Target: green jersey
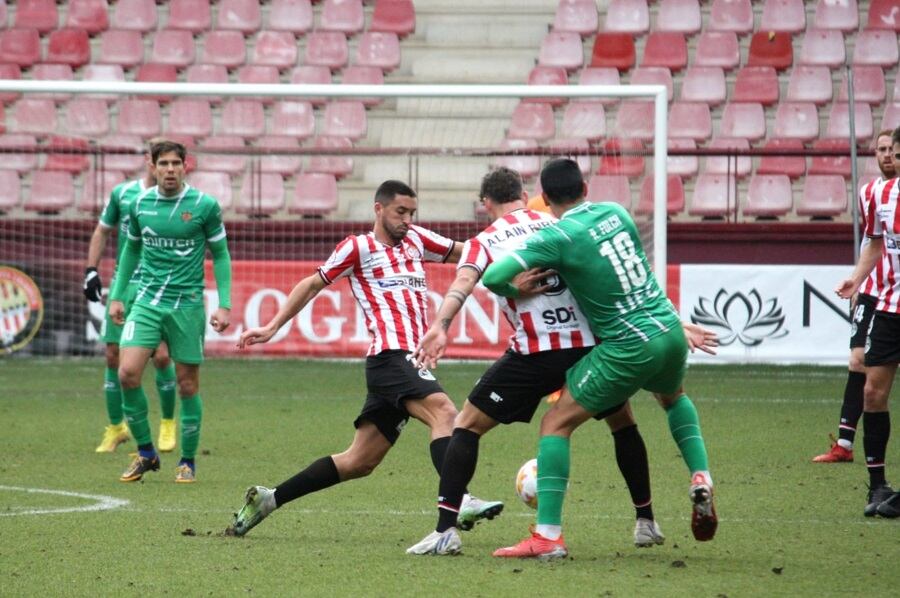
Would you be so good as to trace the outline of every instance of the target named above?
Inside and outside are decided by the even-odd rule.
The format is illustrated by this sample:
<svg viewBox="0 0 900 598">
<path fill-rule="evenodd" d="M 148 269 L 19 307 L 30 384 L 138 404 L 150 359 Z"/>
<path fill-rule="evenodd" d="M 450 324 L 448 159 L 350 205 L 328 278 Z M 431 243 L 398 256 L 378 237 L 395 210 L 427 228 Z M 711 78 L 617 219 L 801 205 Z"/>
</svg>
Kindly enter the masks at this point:
<svg viewBox="0 0 900 598">
<path fill-rule="evenodd" d="M 157 187 L 152 187 L 141 194 L 129 205 L 128 239 L 141 243 L 140 269 L 142 280 L 134 303 L 171 309 L 203 305 L 205 248 L 207 244 L 224 240 L 226 235 L 220 206 L 216 200 L 185 183 L 181 192 L 172 198 L 159 195 Z"/>
<path fill-rule="evenodd" d="M 565 213 L 560 221 L 535 233 L 525 242 L 524 246 L 510 253 L 525 269 L 537 267 L 554 269 L 562 277 L 589 321 L 592 330 L 605 344 L 624 345 L 643 343 L 673 328 L 681 328 L 680 320 L 671 303 L 662 291 L 650 269 L 634 222 L 626 210 L 618 204 L 584 202 Z"/>
<path fill-rule="evenodd" d="M 117 229 L 117 243 L 116 260 L 117 266 L 122 254 L 126 243 L 129 217 L 129 207 L 138 196 L 147 190 L 142 179 L 135 179 L 117 185 L 112 191 L 108 202 L 101 213 L 99 221 L 103 227 Z M 140 270 L 138 266 L 130 279 L 130 283 L 137 283 L 140 278 Z M 115 274 L 109 286 L 114 285 Z"/>
</svg>

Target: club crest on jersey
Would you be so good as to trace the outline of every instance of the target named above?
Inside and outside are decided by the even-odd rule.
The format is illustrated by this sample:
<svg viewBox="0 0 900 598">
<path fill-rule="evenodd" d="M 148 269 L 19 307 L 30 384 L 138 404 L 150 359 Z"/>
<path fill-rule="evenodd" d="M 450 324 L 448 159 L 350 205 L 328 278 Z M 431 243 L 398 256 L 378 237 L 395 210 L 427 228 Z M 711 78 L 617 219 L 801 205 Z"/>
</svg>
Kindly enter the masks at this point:
<svg viewBox="0 0 900 598">
<path fill-rule="evenodd" d="M 189 211 L 186 211 L 182 212 L 181 217 L 182 221 L 186 223 L 191 221 L 192 217 L 192 213 Z"/>
<path fill-rule="evenodd" d="M 410 259 L 421 259 L 422 255 L 417 247 L 409 243 L 402 243 L 402 250 L 406 257 Z"/>
</svg>

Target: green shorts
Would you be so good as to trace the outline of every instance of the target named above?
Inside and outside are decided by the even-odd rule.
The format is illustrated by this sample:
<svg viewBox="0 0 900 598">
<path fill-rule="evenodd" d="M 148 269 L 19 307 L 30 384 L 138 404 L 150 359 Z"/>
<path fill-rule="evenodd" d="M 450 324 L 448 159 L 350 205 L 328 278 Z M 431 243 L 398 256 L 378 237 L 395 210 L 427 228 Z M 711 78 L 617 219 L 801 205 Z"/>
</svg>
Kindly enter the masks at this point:
<svg viewBox="0 0 900 598">
<path fill-rule="evenodd" d="M 683 330 L 680 326 L 642 344 L 624 347 L 601 343 L 568 370 L 566 378 L 568 389 L 577 403 L 591 413 L 598 413 L 621 405 L 640 389 L 666 394 L 676 393 L 682 385 L 685 373 L 688 348 Z"/>
<path fill-rule="evenodd" d="M 167 343 L 171 357 L 177 363 L 198 365 L 204 361 L 203 348 L 205 332 L 205 311 L 203 306 L 183 307 L 176 310 L 157 308 L 141 304 L 134 304 L 127 317 L 122 332 L 121 347 L 140 347 L 155 349 L 163 339 Z"/>
<path fill-rule="evenodd" d="M 112 321 L 109 316 L 109 300 L 107 302 L 104 319 L 101 324 L 100 337 L 105 344 L 119 344 L 121 337 L 123 325 L 119 325 Z M 123 298 L 123 302 L 125 310 L 126 319 L 136 298 L 139 285 L 136 283 L 130 283 L 126 289 L 126 292 Z M 112 289 L 114 282 L 110 286 Z"/>
</svg>

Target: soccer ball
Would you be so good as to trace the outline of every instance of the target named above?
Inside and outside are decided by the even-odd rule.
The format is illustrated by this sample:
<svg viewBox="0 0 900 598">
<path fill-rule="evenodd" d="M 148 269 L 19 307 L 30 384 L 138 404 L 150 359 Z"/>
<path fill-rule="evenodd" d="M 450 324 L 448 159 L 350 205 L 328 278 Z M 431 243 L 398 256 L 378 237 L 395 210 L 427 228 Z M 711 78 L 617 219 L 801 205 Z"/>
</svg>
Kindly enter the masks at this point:
<svg viewBox="0 0 900 598">
<path fill-rule="evenodd" d="M 521 466 L 516 476 L 515 485 L 517 495 L 525 504 L 533 509 L 537 509 L 537 459 L 531 459 Z"/>
</svg>

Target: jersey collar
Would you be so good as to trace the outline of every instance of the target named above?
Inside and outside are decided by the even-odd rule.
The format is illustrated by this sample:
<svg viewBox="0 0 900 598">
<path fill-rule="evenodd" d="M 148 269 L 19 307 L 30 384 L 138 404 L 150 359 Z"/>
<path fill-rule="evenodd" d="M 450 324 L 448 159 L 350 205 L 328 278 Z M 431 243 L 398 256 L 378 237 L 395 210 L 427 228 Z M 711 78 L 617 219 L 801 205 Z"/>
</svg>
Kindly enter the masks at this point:
<svg viewBox="0 0 900 598">
<path fill-rule="evenodd" d="M 571 215 L 575 215 L 583 211 L 588 211 L 593 204 L 586 200 L 577 206 L 569 210 L 562 215 L 561 219 L 565 219 Z"/>
</svg>

